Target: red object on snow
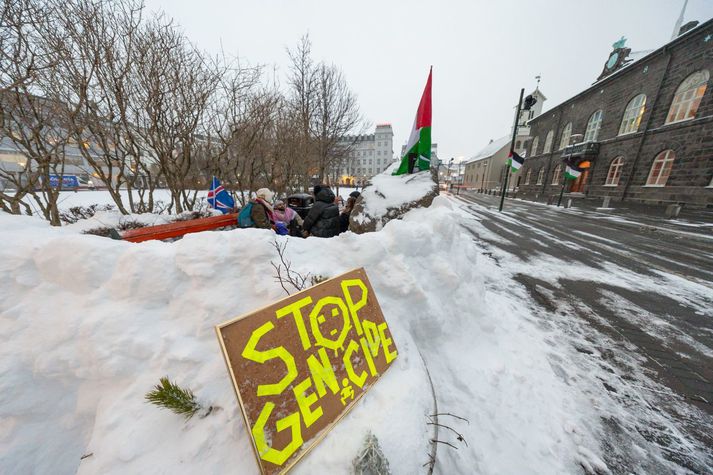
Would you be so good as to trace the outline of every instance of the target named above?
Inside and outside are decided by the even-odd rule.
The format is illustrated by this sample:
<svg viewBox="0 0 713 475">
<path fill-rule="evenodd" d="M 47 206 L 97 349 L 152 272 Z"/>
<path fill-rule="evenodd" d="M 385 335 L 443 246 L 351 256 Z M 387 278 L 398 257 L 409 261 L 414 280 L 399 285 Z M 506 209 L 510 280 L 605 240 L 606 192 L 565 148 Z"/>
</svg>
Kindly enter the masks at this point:
<svg viewBox="0 0 713 475">
<path fill-rule="evenodd" d="M 237 225 L 237 213 L 207 217 L 186 221 L 180 221 L 163 225 L 151 226 L 125 231 L 121 235 L 122 240 L 133 242 L 141 242 L 149 240 L 159 240 L 180 237 L 186 234 L 199 232 L 216 229 L 221 227 Z"/>
</svg>

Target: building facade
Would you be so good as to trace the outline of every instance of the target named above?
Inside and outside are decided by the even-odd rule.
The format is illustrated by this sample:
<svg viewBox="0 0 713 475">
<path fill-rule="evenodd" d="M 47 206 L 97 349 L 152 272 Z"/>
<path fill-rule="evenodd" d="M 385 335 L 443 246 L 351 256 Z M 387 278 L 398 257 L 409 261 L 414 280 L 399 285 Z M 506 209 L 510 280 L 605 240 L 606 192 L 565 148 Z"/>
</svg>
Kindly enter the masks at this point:
<svg viewBox="0 0 713 475">
<path fill-rule="evenodd" d="M 391 124 L 377 124 L 374 133 L 354 136 L 346 136 L 341 142 L 341 146 L 349 150 L 347 158 L 343 161 L 342 168 L 338 174 L 338 180 L 341 185 L 350 186 L 363 186 L 370 178 L 386 169 L 394 161 L 393 144 L 393 130 Z"/>
<path fill-rule="evenodd" d="M 481 191 L 493 191 L 501 189 L 505 174 L 512 136 L 512 128 L 509 134 L 496 140 L 491 140 L 488 145 L 464 162 L 465 170 L 463 177 L 463 183 L 465 187 Z M 526 152 L 530 139 L 530 121 L 540 115 L 547 97 L 537 88 L 530 94 L 538 100 L 530 110 L 522 110 L 518 122 L 518 129 L 514 145 L 515 152 L 522 156 L 526 156 Z M 517 176 L 513 176 L 509 183 L 509 189 L 514 189 L 517 185 Z"/>
<path fill-rule="evenodd" d="M 564 191 L 574 198 L 597 198 L 609 197 L 613 200 L 660 205 L 682 203 L 692 207 L 713 207 L 713 94 L 710 87 L 710 73 L 713 68 L 713 19 L 682 34 L 664 46 L 645 55 L 633 58 L 623 39 L 617 42 L 597 81 L 590 87 L 531 121 L 531 140 L 528 147 L 528 158 L 520 171 L 518 196 L 545 201 Z M 568 165 L 581 174 L 574 180 L 565 180 L 564 172 Z"/>
</svg>

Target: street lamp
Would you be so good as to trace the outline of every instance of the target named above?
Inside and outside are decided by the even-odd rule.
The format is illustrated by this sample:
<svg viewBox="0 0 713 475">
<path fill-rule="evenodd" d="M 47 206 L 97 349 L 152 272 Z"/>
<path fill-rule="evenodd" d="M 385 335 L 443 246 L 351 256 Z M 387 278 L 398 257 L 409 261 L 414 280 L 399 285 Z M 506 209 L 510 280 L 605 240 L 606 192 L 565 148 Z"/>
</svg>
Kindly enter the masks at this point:
<svg viewBox="0 0 713 475">
<path fill-rule="evenodd" d="M 530 110 L 538 100 L 533 96 L 528 94 L 523 103 L 524 87 L 520 92 L 516 110 L 512 137 L 510 147 L 509 157 L 512 158 L 514 150 L 514 144 L 520 124 L 520 116 L 521 110 Z M 501 198 L 499 206 L 499 212 L 502 212 L 505 195 L 507 191 L 507 184 L 509 176 L 510 165 L 506 164 L 506 171 L 501 194 Z"/>
<path fill-rule="evenodd" d="M 454 160 L 453 156 L 452 158 L 449 159 L 447 167 L 448 178 L 449 186 L 449 190 L 452 190 L 452 180 L 451 165 Z"/>
</svg>

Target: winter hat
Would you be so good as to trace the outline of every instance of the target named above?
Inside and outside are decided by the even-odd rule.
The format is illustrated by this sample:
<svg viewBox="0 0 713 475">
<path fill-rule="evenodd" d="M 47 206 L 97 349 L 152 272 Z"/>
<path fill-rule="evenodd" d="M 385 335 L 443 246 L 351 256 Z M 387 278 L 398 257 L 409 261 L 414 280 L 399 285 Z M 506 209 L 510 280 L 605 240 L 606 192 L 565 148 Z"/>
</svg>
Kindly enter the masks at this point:
<svg viewBox="0 0 713 475">
<path fill-rule="evenodd" d="M 355 199 L 359 197 L 360 196 L 360 192 L 358 191 L 352 191 L 349 196 L 355 198 Z"/>
<path fill-rule="evenodd" d="M 278 200 L 274 203 L 274 207 L 276 208 L 282 205 L 285 205 L 285 202 L 282 200 Z"/>
<path fill-rule="evenodd" d="M 313 189 L 313 193 L 314 195 L 318 194 L 321 190 L 323 186 L 324 185 L 315 185 Z"/>
<path fill-rule="evenodd" d="M 266 201 L 271 201 L 273 197 L 273 193 L 268 189 L 266 188 L 262 188 L 257 190 L 256 195 L 257 198 L 260 198 Z"/>
</svg>

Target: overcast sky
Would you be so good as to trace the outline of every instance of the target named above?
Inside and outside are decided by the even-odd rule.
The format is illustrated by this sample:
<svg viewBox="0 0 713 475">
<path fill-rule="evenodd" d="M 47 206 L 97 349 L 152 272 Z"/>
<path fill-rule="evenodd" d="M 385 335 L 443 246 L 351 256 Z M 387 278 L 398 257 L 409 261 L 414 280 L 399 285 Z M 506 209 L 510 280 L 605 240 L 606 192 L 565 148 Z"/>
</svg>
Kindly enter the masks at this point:
<svg viewBox="0 0 713 475">
<path fill-rule="evenodd" d="M 655 49 L 669 41 L 684 0 L 544 0 L 386 1 L 363 0 L 356 2 L 304 0 L 145 0 L 150 11 L 162 10 L 175 19 L 199 48 L 213 53 L 221 48 L 252 63 L 276 65 L 283 78 L 287 67 L 286 47 L 294 47 L 301 36 L 309 32 L 315 58 L 334 63 L 342 69 L 352 90 L 357 94 L 362 114 L 373 124 L 390 122 L 394 129 L 394 151 L 398 154 L 408 135 L 427 76 L 429 66 L 433 65 L 433 141 L 439 144 L 439 158 L 472 156 L 491 140 L 509 133 L 520 87 L 529 92 L 536 86 L 535 75 L 541 75 L 540 88 L 548 98 L 544 109 L 551 108 L 590 85 L 600 73 L 614 42 L 624 35 L 632 51 Z M 713 0 L 689 0 L 684 22 L 693 19 L 702 22 L 713 17 Z"/>
</svg>

